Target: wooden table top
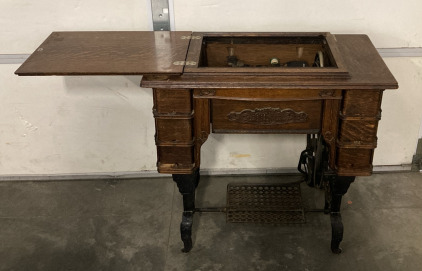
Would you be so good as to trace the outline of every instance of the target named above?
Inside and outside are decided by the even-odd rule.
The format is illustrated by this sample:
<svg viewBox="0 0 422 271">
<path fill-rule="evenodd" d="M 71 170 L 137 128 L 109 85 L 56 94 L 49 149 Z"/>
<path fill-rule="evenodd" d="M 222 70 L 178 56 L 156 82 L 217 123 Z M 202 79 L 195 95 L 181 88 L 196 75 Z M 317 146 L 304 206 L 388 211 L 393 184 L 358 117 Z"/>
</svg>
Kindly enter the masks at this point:
<svg viewBox="0 0 422 271">
<path fill-rule="evenodd" d="M 230 75 L 217 73 L 204 75 L 192 74 L 183 65 L 188 53 L 192 32 L 186 31 L 110 31 L 89 31 L 85 32 L 54 32 L 50 35 L 15 73 L 19 75 L 144 75 L 142 82 L 142 87 L 169 88 L 283 88 L 346 89 L 391 89 L 398 88 L 398 84 L 373 45 L 367 35 L 333 35 L 345 68 L 350 76 L 349 78 L 336 78 L 312 76 L 304 77 L 296 76 L 283 76 L 282 74 L 264 75 L 258 73 L 249 75 Z"/>
<path fill-rule="evenodd" d="M 396 80 L 373 45 L 368 36 L 355 34 L 351 35 L 348 34 L 334 35 L 345 66 L 351 78 L 329 78 L 292 76 L 267 76 L 258 74 L 247 76 L 226 75 L 222 76 L 217 74 L 205 76 L 190 75 L 187 71 L 181 76 L 172 76 L 168 77 L 158 76 L 145 76 L 142 81 L 141 86 L 155 88 L 265 88 L 318 89 L 398 89 L 398 84 Z"/>
<path fill-rule="evenodd" d="M 133 75 L 156 74 L 182 74 L 184 65 L 174 65 L 175 60 L 184 62 L 190 39 L 186 38 L 192 34 L 188 31 L 181 31 L 175 32 L 163 31 L 159 32 L 145 31 L 89 31 L 85 32 L 53 32 L 15 73 L 19 75 Z"/>
</svg>

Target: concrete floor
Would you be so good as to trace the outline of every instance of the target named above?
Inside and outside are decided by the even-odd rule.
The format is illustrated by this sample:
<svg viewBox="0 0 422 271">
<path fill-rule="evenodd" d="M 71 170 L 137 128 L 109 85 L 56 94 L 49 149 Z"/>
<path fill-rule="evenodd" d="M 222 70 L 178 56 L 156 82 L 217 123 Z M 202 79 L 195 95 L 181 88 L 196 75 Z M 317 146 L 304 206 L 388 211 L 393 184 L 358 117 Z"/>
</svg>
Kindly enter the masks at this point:
<svg viewBox="0 0 422 271">
<path fill-rule="evenodd" d="M 375 174 L 370 177 L 358 177 L 343 200 L 342 211 L 345 230 L 342 255 L 333 255 L 329 249 L 331 232 L 329 216 L 319 213 L 306 213 L 307 224 L 281 226 L 226 223 L 224 213 L 196 213 L 194 221 L 193 235 L 194 249 L 188 254 L 181 253 L 182 244 L 179 238 L 179 225 L 181 217 L 181 196 L 170 178 L 110 180 L 28 182 L 0 182 L 0 270 L 199 270 L 358 270 L 422 270 L 422 173 L 406 173 Z M 202 177 L 197 192 L 197 207 L 224 207 L 226 184 L 234 182 L 266 183 L 291 178 L 283 176 L 247 177 Z M 302 185 L 304 201 L 311 207 L 322 207 L 323 192 Z"/>
</svg>

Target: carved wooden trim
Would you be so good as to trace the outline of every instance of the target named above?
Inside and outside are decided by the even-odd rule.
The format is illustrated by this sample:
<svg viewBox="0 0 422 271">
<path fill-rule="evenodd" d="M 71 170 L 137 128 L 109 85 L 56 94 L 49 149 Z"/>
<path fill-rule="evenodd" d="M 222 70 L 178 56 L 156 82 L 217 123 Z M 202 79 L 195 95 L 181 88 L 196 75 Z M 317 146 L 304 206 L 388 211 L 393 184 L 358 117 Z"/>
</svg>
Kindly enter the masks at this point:
<svg viewBox="0 0 422 271">
<path fill-rule="evenodd" d="M 193 119 L 194 115 L 194 113 L 193 111 L 189 113 L 180 113 L 173 111 L 174 112 L 164 113 L 158 113 L 158 111 L 154 108 L 152 109 L 154 118 L 171 119 Z"/>
<path fill-rule="evenodd" d="M 332 142 L 334 140 L 334 136 L 332 132 L 330 131 L 326 131 L 324 134 L 324 139 L 328 142 Z"/>
<path fill-rule="evenodd" d="M 267 108 L 245 109 L 240 112 L 232 112 L 227 115 L 228 120 L 231 121 L 246 124 L 271 125 L 293 123 L 300 123 L 308 121 L 308 115 L 304 112 L 297 112 L 292 109 L 288 108 L 284 109 L 267 107 Z"/>
<path fill-rule="evenodd" d="M 321 96 L 319 97 L 335 97 L 335 91 L 333 90 L 324 90 L 320 91 L 319 95 Z"/>
<path fill-rule="evenodd" d="M 201 89 L 199 93 L 200 96 L 214 96 L 216 94 L 216 90 L 212 89 Z"/>
<path fill-rule="evenodd" d="M 204 143 L 206 143 L 204 142 L 208 139 L 209 133 L 205 131 L 201 131 L 200 135 L 199 135 L 197 139 L 196 137 L 196 142 L 202 145 Z"/>
</svg>

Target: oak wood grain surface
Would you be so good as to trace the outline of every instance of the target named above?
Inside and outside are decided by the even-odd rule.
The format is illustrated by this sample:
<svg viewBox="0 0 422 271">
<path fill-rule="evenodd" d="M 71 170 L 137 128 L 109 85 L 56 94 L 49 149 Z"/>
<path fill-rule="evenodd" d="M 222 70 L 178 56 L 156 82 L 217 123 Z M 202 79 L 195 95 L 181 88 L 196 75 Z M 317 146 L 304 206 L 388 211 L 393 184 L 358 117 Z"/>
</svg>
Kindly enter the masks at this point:
<svg viewBox="0 0 422 271">
<path fill-rule="evenodd" d="M 141 85 L 144 87 L 181 88 L 268 88 L 272 89 L 279 88 L 302 89 L 363 89 L 367 90 L 394 89 L 398 88 L 398 84 L 367 35 L 353 34 L 342 34 L 340 35 L 334 35 L 338 50 L 342 57 L 344 68 L 348 71 L 350 78 L 339 79 L 334 77 L 332 78 L 307 76 L 306 78 L 301 76 L 263 75 L 256 74 L 250 75 L 225 75 L 224 77 L 218 74 L 200 76 L 196 74 L 192 75 L 185 73 L 181 76 L 172 76 L 168 77 L 158 76 L 144 76 Z"/>
<path fill-rule="evenodd" d="M 189 44 L 191 32 L 186 31 L 180 32 L 173 32 L 163 31 L 159 32 L 145 31 L 89 31 L 85 32 L 53 32 L 15 73 L 19 75 L 132 75 L 155 74 L 182 74 L 184 65 L 174 65 L 174 61 L 184 61 Z"/>
</svg>

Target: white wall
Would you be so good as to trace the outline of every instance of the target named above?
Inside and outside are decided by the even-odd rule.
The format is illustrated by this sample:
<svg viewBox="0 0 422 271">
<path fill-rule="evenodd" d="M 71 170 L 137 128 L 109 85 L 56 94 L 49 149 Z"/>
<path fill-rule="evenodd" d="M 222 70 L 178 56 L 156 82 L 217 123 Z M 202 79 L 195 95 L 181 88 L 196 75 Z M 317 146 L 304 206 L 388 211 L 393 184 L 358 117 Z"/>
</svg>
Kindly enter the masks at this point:
<svg viewBox="0 0 422 271">
<path fill-rule="evenodd" d="M 418 133 L 422 117 L 422 58 L 388 58 L 384 60 L 398 81 L 400 86 L 398 90 L 388 90 L 384 91 L 382 107 L 382 118 L 379 124 L 378 135 L 378 147 L 375 152 L 374 165 L 391 165 L 410 164 L 415 153 L 418 141 Z"/>
<path fill-rule="evenodd" d="M 422 47 L 421 13 L 422 9 L 422 0 L 405 0 L 401 1 L 391 0 L 299 0 L 295 1 L 289 0 L 232 0 L 228 1 L 218 0 L 208 0 L 192 1 L 174 0 L 176 30 L 213 31 L 320 31 L 326 31 L 334 33 L 359 33 L 368 34 L 378 48 L 385 47 Z"/>
<path fill-rule="evenodd" d="M 139 88 L 140 76 L 85 77 L 19 77 L 13 74 L 19 65 L 0 64 L 0 175 L 45 174 L 59 174 L 155 170 L 154 124 L 151 111 L 152 105 L 151 90 Z M 422 23 L 420 19 L 421 1 L 409 0 L 398 3 L 391 0 L 286 1 L 216 0 L 186 1 L 174 0 L 175 30 L 212 31 L 330 31 L 334 33 L 367 33 L 378 48 L 387 47 L 422 47 Z M 64 1 L 42 0 L 1 0 L 0 5 L 0 54 L 19 54 L 30 53 L 54 30 L 151 30 L 148 0 L 113 1 L 109 0 L 70 0 Z M 376 165 L 396 165 L 410 163 L 416 147 L 422 115 L 422 78 L 422 58 L 390 58 L 385 60 L 401 86 L 399 90 L 387 90 L 384 95 L 383 114 L 379 129 L 379 142 L 374 161 Z M 216 169 L 221 168 L 236 169 L 243 168 L 296 167 L 299 152 L 304 148 L 304 136 L 284 135 L 217 135 L 213 134 L 203 147 L 203 168 Z"/>
<path fill-rule="evenodd" d="M 12 74 L 20 65 L 0 65 L 0 80 L 3 84 L 0 93 L 0 170 L 1 174 L 55 174 L 150 170 L 155 168 L 154 124 L 152 114 L 152 90 L 139 88 L 140 76 L 46 77 L 19 77 Z"/>
<path fill-rule="evenodd" d="M 64 1 L 44 0 L 0 0 L 0 54 L 32 53 L 37 46 L 53 31 L 96 30 L 148 30 L 152 29 L 152 24 L 150 20 L 150 8 L 148 0 L 127 0 L 123 1 L 109 0 L 68 0 Z"/>
</svg>

